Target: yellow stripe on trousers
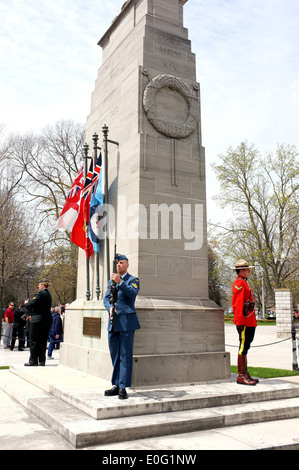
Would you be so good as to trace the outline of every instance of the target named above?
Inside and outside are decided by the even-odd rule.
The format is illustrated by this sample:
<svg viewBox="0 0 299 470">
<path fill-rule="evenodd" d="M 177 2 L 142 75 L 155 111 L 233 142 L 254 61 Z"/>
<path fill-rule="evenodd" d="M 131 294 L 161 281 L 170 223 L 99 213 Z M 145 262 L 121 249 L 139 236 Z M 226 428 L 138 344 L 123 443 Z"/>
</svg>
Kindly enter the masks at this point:
<svg viewBox="0 0 299 470">
<path fill-rule="evenodd" d="M 244 326 L 244 328 L 241 333 L 241 342 L 239 350 L 239 355 L 242 355 L 243 349 L 244 351 L 245 341 L 245 336 L 246 326 Z"/>
</svg>

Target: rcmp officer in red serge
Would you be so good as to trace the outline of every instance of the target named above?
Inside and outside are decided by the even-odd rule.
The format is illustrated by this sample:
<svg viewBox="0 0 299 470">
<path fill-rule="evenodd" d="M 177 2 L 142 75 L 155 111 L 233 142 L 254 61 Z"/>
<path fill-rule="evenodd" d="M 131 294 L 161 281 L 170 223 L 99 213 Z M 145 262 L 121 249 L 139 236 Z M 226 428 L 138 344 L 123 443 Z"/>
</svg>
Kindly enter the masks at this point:
<svg viewBox="0 0 299 470">
<path fill-rule="evenodd" d="M 234 316 L 234 322 L 236 325 L 239 336 L 238 367 L 238 372 L 237 383 L 240 384 L 255 386 L 260 380 L 251 378 L 247 370 L 247 354 L 254 337 L 257 324 L 254 309 L 254 300 L 253 293 L 248 284 L 248 279 L 250 275 L 250 270 L 255 266 L 249 266 L 246 260 L 240 259 L 232 269 L 236 269 L 237 277 L 232 288 L 233 292 L 232 305 Z"/>
<path fill-rule="evenodd" d="M 117 272 L 112 274 L 107 289 L 104 299 L 104 305 L 109 314 L 108 331 L 108 339 L 111 358 L 113 367 L 112 382 L 113 387 L 109 390 L 105 390 L 105 396 L 111 396 L 118 395 L 119 399 L 126 399 L 128 396 L 126 391 L 126 387 L 130 387 L 131 383 L 133 360 L 133 347 L 135 330 L 141 328 L 138 319 L 135 308 L 135 300 L 139 291 L 140 287 L 139 279 L 129 274 L 127 271 L 129 265 L 128 258 L 124 255 L 116 254 L 115 258 L 117 262 Z M 111 295 L 110 287 L 112 281 L 116 281 L 117 295 L 117 301 L 115 305 L 115 317 L 112 325 L 112 309 L 110 301 Z"/>
</svg>

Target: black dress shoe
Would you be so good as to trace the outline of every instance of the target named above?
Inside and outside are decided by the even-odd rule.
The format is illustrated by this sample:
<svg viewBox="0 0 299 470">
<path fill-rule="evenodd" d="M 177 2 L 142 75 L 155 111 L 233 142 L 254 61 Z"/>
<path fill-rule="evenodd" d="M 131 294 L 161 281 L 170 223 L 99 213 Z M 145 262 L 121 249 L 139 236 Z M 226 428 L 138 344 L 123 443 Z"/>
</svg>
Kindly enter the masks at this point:
<svg viewBox="0 0 299 470">
<path fill-rule="evenodd" d="M 127 399 L 128 397 L 127 393 L 125 388 L 119 388 L 119 394 L 118 392 L 119 399 Z"/>
<path fill-rule="evenodd" d="M 38 364 L 36 363 L 27 362 L 29 363 L 25 363 L 24 366 L 38 366 Z"/>
<path fill-rule="evenodd" d="M 106 396 L 114 396 L 119 394 L 119 387 L 116 385 L 114 386 L 110 389 L 105 391 L 104 394 Z"/>
</svg>

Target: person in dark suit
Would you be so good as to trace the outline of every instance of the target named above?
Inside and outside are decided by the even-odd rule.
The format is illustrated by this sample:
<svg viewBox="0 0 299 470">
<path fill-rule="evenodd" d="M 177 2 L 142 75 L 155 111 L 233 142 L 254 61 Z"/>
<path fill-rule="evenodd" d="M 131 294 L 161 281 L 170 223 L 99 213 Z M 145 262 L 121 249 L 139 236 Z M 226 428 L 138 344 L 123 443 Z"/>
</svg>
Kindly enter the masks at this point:
<svg viewBox="0 0 299 470">
<path fill-rule="evenodd" d="M 105 390 L 105 396 L 111 396 L 118 395 L 119 399 L 124 399 L 128 398 L 126 388 L 131 386 L 133 359 L 133 347 L 135 330 L 140 329 L 140 325 L 138 319 L 135 308 L 135 300 L 140 288 L 140 283 L 138 278 L 131 275 L 127 272 L 129 264 L 128 259 L 125 255 L 116 254 L 117 266 L 117 273 L 112 273 L 104 299 L 104 306 L 109 314 L 108 331 L 108 339 L 111 358 L 113 367 L 112 382 L 113 387 L 109 390 Z M 112 314 L 113 307 L 110 302 L 111 294 L 110 286 L 112 281 L 115 281 L 118 293 L 115 308 L 115 316 L 112 324 L 113 312 Z"/>
<path fill-rule="evenodd" d="M 48 290 L 50 283 L 46 278 L 39 281 L 38 287 L 39 291 L 34 296 L 32 300 L 27 302 L 25 305 L 26 310 L 30 312 L 31 318 L 30 322 L 29 339 L 30 355 L 29 362 L 24 364 L 26 366 L 38 366 L 38 364 L 45 367 L 46 355 L 46 349 L 48 337 L 52 322 L 52 316 L 51 312 L 52 298 Z"/>
<path fill-rule="evenodd" d="M 15 345 L 17 335 L 18 337 L 18 349 L 19 351 L 23 351 L 24 341 L 23 342 L 24 331 L 24 327 L 26 322 L 24 318 L 23 318 L 25 314 L 25 308 L 23 303 L 14 313 L 14 317 L 13 330 L 12 339 L 10 349 L 13 350 Z"/>
</svg>

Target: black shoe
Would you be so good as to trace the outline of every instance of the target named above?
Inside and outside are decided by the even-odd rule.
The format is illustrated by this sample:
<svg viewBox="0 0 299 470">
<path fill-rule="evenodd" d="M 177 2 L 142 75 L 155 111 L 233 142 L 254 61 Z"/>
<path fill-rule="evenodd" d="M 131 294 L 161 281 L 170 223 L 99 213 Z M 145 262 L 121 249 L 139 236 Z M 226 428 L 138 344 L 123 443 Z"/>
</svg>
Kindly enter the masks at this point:
<svg viewBox="0 0 299 470">
<path fill-rule="evenodd" d="M 119 399 L 127 399 L 128 397 L 127 393 L 125 388 L 119 388 L 119 393 L 118 395 Z"/>
<path fill-rule="evenodd" d="M 38 364 L 37 363 L 27 362 L 29 363 L 25 363 L 24 366 L 38 366 Z"/>
<path fill-rule="evenodd" d="M 39 366 L 45 366 L 45 362 L 41 362 L 40 364 L 39 362 Z"/>
<path fill-rule="evenodd" d="M 106 396 L 114 396 L 119 394 L 119 387 L 116 385 L 114 386 L 110 389 L 105 391 L 104 394 Z"/>
</svg>

